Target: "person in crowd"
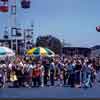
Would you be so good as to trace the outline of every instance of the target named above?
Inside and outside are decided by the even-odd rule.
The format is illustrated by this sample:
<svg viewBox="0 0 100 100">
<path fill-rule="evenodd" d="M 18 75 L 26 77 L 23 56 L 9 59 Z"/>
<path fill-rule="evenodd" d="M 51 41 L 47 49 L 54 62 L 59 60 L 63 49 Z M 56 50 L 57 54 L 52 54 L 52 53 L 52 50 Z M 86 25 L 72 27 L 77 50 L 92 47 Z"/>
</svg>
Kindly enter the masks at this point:
<svg viewBox="0 0 100 100">
<path fill-rule="evenodd" d="M 29 74 L 30 74 L 28 69 L 28 65 L 26 63 L 26 67 L 25 65 L 23 75 L 24 79 L 23 77 L 24 81 L 24 85 L 25 87 L 29 87 Z"/>
<path fill-rule="evenodd" d="M 63 86 L 63 68 L 64 64 L 63 66 L 63 60 L 62 60 L 59 58 L 57 58 L 55 64 L 55 66 L 56 70 L 55 68 L 56 72 L 56 78 L 57 84 L 55 85 L 59 86 Z"/>
<path fill-rule="evenodd" d="M 49 73 L 50 64 L 48 59 L 46 59 L 43 61 L 44 71 L 44 86 L 48 86 Z"/>
<path fill-rule="evenodd" d="M 10 82 L 12 83 L 12 87 L 17 87 L 17 76 L 15 71 L 14 68 L 13 68 L 10 73 Z"/>
<path fill-rule="evenodd" d="M 23 67 L 18 65 L 17 63 L 15 70 L 18 80 L 17 83 L 18 81 L 18 87 L 23 87 L 24 86 L 23 81 L 24 83 L 24 78 Z"/>
<path fill-rule="evenodd" d="M 3 87 L 4 82 L 3 81 L 3 77 L 4 75 L 1 65 L 0 66 L 0 87 Z"/>
<path fill-rule="evenodd" d="M 41 87 L 44 87 L 44 70 L 45 72 L 44 67 L 41 60 L 40 62 L 40 66 L 41 74 L 40 79 L 41 77 Z"/>
<path fill-rule="evenodd" d="M 68 61 L 65 57 L 63 65 L 63 81 L 65 87 L 67 84 L 68 74 L 67 70 L 68 66 Z"/>
<path fill-rule="evenodd" d="M 93 68 L 91 60 L 89 59 L 86 64 L 86 74 L 85 78 L 86 76 L 84 83 L 84 87 L 87 88 L 92 87 L 92 73 L 93 75 L 92 71 L 93 73 Z"/>
<path fill-rule="evenodd" d="M 50 69 L 50 78 L 51 86 L 54 86 L 55 84 L 55 66 L 54 59 L 51 60 Z"/>
<path fill-rule="evenodd" d="M 82 65 L 81 64 L 81 60 L 77 60 L 79 61 L 76 61 L 75 70 L 75 75 L 74 73 L 75 77 L 75 86 L 77 87 L 81 87 L 81 71 Z"/>
<path fill-rule="evenodd" d="M 6 87 L 6 85 L 7 83 L 9 88 L 9 83 L 13 84 L 13 87 L 29 87 L 29 88 L 33 86 L 35 87 L 39 87 L 52 86 L 57 86 L 57 87 L 69 85 L 71 87 L 75 87 L 79 88 L 81 87 L 85 87 L 89 88 L 94 86 L 96 81 L 97 69 L 98 71 L 97 66 L 100 66 L 99 61 L 100 60 L 92 58 L 81 56 L 76 56 L 78 55 L 72 56 L 58 56 L 58 55 L 53 58 L 43 58 L 42 56 L 40 60 L 39 58 L 34 60 L 29 57 L 19 57 L 18 55 L 14 61 L 6 61 L 8 62 L 2 61 L 0 63 L 0 82 L 2 87 Z"/>
<path fill-rule="evenodd" d="M 1 65 L 0 65 L 2 69 L 3 75 L 2 73 L 3 77 L 3 89 L 5 87 L 7 79 L 7 66 L 5 61 L 3 59 L 1 62 Z"/>
<path fill-rule="evenodd" d="M 75 72 L 74 74 L 75 68 L 75 64 L 73 64 L 73 61 L 69 60 L 68 63 L 68 85 L 72 87 L 74 87 L 75 83 L 74 85 L 75 81 Z"/>
<path fill-rule="evenodd" d="M 82 81 L 81 79 L 82 85 L 83 86 L 84 85 L 87 79 L 87 75 L 88 67 L 88 59 L 86 57 L 83 62 L 81 71 L 82 73 L 82 79 L 81 77 Z"/>
<path fill-rule="evenodd" d="M 38 60 L 34 66 L 32 74 L 32 78 L 33 82 L 34 85 L 32 86 L 36 87 L 40 87 L 41 85 L 41 64 Z"/>
<path fill-rule="evenodd" d="M 26 65 L 24 62 L 24 85 L 27 87 L 31 87 L 32 85 L 32 76 L 33 66 L 31 61 L 27 61 L 29 62 L 26 62 Z"/>
</svg>

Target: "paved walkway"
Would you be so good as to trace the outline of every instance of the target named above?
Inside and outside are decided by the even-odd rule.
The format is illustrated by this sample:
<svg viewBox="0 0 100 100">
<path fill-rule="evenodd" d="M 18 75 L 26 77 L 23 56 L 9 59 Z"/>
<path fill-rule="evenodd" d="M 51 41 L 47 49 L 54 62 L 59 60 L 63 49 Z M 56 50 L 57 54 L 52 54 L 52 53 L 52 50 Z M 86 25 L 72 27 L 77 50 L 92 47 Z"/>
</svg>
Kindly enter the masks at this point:
<svg viewBox="0 0 100 100">
<path fill-rule="evenodd" d="M 27 89 L 25 88 L 21 89 L 23 88 L 17 89 L 0 89 L 0 97 L 3 98 L 100 98 L 100 86 L 99 88 L 83 89 L 77 89 L 73 88 L 75 89 L 69 88 L 57 88 L 51 87 L 53 88 L 39 88 Z"/>
<path fill-rule="evenodd" d="M 0 89 L 0 97 L 3 98 L 100 98 L 100 83 L 98 82 L 97 82 L 94 88 L 82 89 L 84 88 L 73 88 L 65 87 L 65 88 L 63 87 L 59 88 L 61 87 L 57 88 L 55 87 L 51 87 L 35 88 L 10 88 Z M 98 73 L 97 80 L 97 81 L 100 80 L 100 73 Z"/>
</svg>

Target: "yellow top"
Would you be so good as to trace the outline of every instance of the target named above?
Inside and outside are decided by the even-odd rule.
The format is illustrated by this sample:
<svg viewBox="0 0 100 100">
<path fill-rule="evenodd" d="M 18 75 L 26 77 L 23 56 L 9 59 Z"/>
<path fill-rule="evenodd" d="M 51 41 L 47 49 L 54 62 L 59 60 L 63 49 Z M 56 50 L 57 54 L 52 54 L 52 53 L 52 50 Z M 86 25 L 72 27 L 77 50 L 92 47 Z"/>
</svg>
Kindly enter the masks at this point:
<svg viewBox="0 0 100 100">
<path fill-rule="evenodd" d="M 16 81 L 18 80 L 16 74 L 12 73 L 11 73 L 10 77 L 10 81 L 13 81 L 11 82 Z"/>
</svg>

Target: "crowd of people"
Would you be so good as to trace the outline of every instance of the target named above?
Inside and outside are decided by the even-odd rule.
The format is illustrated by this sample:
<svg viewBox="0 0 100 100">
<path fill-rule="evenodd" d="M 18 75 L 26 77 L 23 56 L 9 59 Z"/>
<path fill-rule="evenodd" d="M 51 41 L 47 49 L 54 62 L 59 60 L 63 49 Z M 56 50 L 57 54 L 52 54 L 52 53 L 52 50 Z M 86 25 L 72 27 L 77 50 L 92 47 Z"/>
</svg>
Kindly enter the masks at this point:
<svg viewBox="0 0 100 100">
<path fill-rule="evenodd" d="M 73 87 L 82 88 L 84 87 L 89 88 L 94 86 L 96 80 L 97 70 L 99 70 L 99 62 L 98 64 L 97 60 L 88 58 L 86 57 L 79 57 L 81 56 L 74 57 L 60 56 L 56 56 L 52 58 L 41 58 L 33 60 L 33 59 L 25 57 L 17 57 L 14 61 L 4 60 L 0 62 L 0 87 L 4 87 L 2 88 L 9 87 L 16 87 L 14 88 L 26 87 L 30 88 L 37 87 L 48 87 L 52 86 L 59 87 Z"/>
</svg>

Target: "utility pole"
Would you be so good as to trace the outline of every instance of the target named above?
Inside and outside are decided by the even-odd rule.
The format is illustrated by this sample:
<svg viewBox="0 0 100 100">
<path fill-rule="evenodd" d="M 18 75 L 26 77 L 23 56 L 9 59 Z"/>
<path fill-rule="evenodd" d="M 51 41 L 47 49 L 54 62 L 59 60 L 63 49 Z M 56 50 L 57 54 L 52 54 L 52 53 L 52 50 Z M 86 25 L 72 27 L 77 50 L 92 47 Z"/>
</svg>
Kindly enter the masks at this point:
<svg viewBox="0 0 100 100">
<path fill-rule="evenodd" d="M 13 41 L 15 38 L 16 50 L 17 52 L 17 39 L 16 32 L 17 34 L 16 21 L 16 0 L 12 0 L 11 11 L 11 16 L 12 20 L 11 18 L 12 23 L 11 30 L 11 47 L 13 50 L 13 42 L 15 41 Z"/>
</svg>

